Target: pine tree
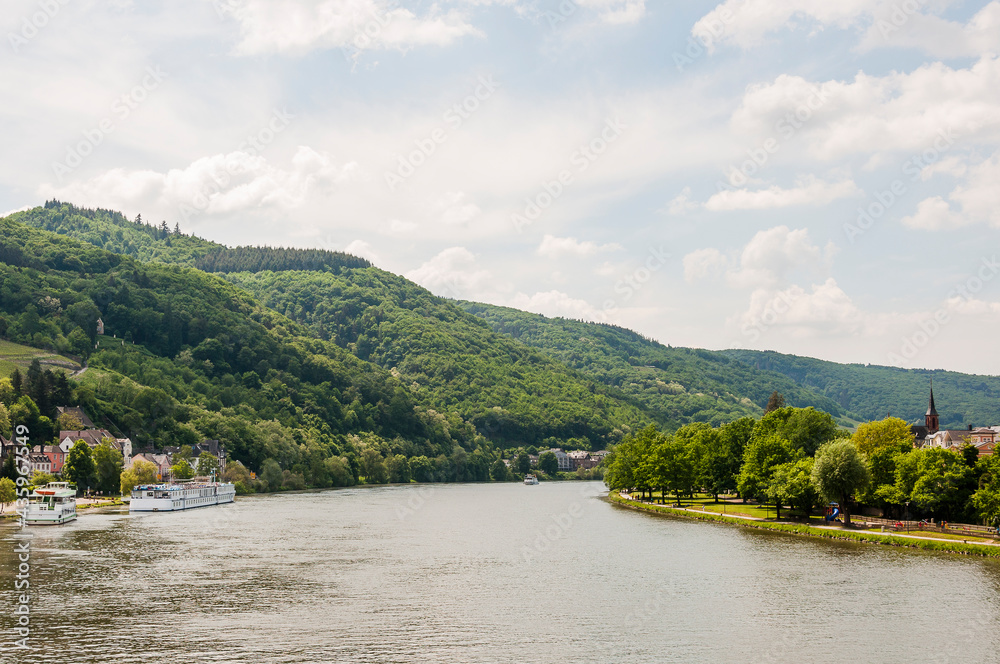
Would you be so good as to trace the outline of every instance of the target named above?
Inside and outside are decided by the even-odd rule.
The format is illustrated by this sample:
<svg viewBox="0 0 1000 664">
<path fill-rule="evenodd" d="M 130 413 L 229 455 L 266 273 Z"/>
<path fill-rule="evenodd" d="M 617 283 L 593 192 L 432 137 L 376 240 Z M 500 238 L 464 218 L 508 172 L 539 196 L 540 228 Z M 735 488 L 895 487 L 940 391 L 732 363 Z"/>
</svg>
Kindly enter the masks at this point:
<svg viewBox="0 0 1000 664">
<path fill-rule="evenodd" d="M 764 412 L 765 415 L 781 408 L 786 404 L 783 396 L 775 390 L 769 398 L 768 403 Z"/>
</svg>

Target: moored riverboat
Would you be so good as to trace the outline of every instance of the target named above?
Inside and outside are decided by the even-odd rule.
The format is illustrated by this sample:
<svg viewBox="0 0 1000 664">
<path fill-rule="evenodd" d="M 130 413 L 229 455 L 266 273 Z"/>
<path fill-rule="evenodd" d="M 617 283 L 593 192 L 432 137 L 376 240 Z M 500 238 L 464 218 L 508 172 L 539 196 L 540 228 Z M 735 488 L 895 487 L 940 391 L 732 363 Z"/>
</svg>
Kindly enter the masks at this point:
<svg viewBox="0 0 1000 664">
<path fill-rule="evenodd" d="M 137 486 L 133 489 L 129 506 L 130 512 L 147 512 L 178 511 L 233 502 L 236 494 L 235 485 L 231 483 L 205 482 L 189 482 L 187 483 L 166 483 Z"/>
<path fill-rule="evenodd" d="M 30 495 L 24 518 L 25 525 L 58 525 L 70 522 L 77 518 L 76 501 L 76 489 L 70 488 L 68 482 L 52 482 L 43 487 L 38 487 Z"/>
<path fill-rule="evenodd" d="M 539 480 L 535 475 L 531 474 L 527 474 L 524 479 L 524 485 L 535 485 L 539 484 Z"/>
</svg>

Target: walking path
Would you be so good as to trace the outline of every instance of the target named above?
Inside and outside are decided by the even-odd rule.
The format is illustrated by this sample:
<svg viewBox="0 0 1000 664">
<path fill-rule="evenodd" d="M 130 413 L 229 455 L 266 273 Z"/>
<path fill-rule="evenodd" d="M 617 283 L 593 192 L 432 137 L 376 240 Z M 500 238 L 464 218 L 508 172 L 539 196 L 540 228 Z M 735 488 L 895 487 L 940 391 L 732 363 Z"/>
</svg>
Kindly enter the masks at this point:
<svg viewBox="0 0 1000 664">
<path fill-rule="evenodd" d="M 688 508 L 664 505 L 672 510 L 690 512 L 700 514 L 714 514 L 731 518 L 735 518 L 761 522 L 795 525 L 807 525 L 812 528 L 835 531 L 840 531 L 844 530 L 843 526 L 835 526 L 807 524 L 791 521 L 768 520 L 757 517 L 735 514 L 728 514 Z M 894 532 L 861 530 L 858 532 L 865 532 L 876 535 L 896 537 L 918 540 L 927 540 L 954 543 L 960 542 L 969 543 L 965 540 L 961 540 L 931 537 Z M 655 503 L 644 501 L 629 494 L 620 494 L 620 496 L 634 502 L 649 505 L 655 505 Z M 971 542 L 975 544 L 980 544 L 990 546 L 997 546 L 998 542 L 986 540 Z"/>
</svg>

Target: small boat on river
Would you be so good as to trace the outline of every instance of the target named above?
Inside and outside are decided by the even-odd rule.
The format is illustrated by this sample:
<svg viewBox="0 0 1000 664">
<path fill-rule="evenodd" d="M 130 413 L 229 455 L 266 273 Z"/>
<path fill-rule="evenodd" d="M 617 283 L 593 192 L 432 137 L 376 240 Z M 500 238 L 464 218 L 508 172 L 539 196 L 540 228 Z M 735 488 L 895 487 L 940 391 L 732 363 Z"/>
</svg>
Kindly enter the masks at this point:
<svg viewBox="0 0 1000 664">
<path fill-rule="evenodd" d="M 539 484 L 539 480 L 535 475 L 531 474 L 527 474 L 524 479 L 524 485 L 535 485 Z"/>
<path fill-rule="evenodd" d="M 25 525 L 58 525 L 70 522 L 77 519 L 76 500 L 76 490 L 70 487 L 67 482 L 52 482 L 43 487 L 36 488 L 29 496 L 29 500 L 24 517 Z"/>
</svg>

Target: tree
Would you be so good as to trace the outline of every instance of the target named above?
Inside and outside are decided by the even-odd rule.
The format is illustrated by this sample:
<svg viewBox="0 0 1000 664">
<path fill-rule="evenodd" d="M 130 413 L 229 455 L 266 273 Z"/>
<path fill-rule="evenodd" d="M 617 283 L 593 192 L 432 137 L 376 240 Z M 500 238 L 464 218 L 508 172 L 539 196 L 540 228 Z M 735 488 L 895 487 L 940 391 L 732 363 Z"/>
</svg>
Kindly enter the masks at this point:
<svg viewBox="0 0 1000 664">
<path fill-rule="evenodd" d="M 854 494 L 864 490 L 870 482 L 870 476 L 862 456 L 854 444 L 848 441 L 835 441 L 822 446 L 817 452 L 811 478 L 817 490 L 827 501 L 838 501 L 846 526 L 850 526 L 850 502 Z"/>
<path fill-rule="evenodd" d="M 899 458 L 913 450 L 913 437 L 908 424 L 899 418 L 887 418 L 880 421 L 869 422 L 859 425 L 851 440 L 864 456 L 871 479 L 869 486 L 859 497 L 860 501 L 869 504 L 880 503 L 884 512 L 889 505 L 900 505 L 909 499 L 909 494 L 903 496 L 896 488 L 896 469 Z"/>
<path fill-rule="evenodd" d="M 526 452 L 522 451 L 517 455 L 514 466 L 517 472 L 522 475 L 527 474 L 530 470 L 530 457 Z"/>
<path fill-rule="evenodd" d="M 12 432 L 12 426 L 9 413 L 5 405 L 0 401 L 0 435 L 9 438 Z"/>
<path fill-rule="evenodd" d="M 967 502 L 976 489 L 974 474 L 961 454 L 940 448 L 914 450 L 912 457 L 916 462 L 916 473 L 912 472 L 912 465 L 908 469 L 913 486 L 908 498 L 918 509 L 934 514 L 940 518 L 952 519 L 964 514 Z"/>
<path fill-rule="evenodd" d="M 85 428 L 83 424 L 75 413 L 69 412 L 64 412 L 57 417 L 56 423 L 60 431 L 79 431 Z"/>
<path fill-rule="evenodd" d="M 361 459 L 362 473 L 367 484 L 385 484 L 388 480 L 388 471 L 386 467 L 381 454 L 375 449 L 370 447 L 362 450 Z"/>
<path fill-rule="evenodd" d="M 776 518 L 780 518 L 780 509 L 782 505 L 787 503 L 794 509 L 800 510 L 808 518 L 812 507 L 817 501 L 818 495 L 812 481 L 811 476 L 815 460 L 807 457 L 779 465 L 774 470 L 767 492 L 770 499 L 776 506 Z"/>
<path fill-rule="evenodd" d="M 880 421 L 872 421 L 860 424 L 850 439 L 862 454 L 869 455 L 878 450 L 885 448 L 905 448 L 912 449 L 914 438 L 909 424 L 900 418 L 888 417 Z"/>
<path fill-rule="evenodd" d="M 7 406 L 12 405 L 18 397 L 10 378 L 6 377 L 0 379 L 0 404 Z"/>
<path fill-rule="evenodd" d="M 355 483 L 354 477 L 351 471 L 349 462 L 346 458 L 333 456 L 326 459 L 325 464 L 331 480 L 331 485 L 337 487 L 342 487 L 353 486 Z M 411 469 L 412 471 L 413 459 L 411 459 Z"/>
<path fill-rule="evenodd" d="M 19 369 L 16 366 L 10 377 L 12 387 L 15 397 L 20 398 L 23 393 L 23 378 Z"/>
<path fill-rule="evenodd" d="M 183 457 L 179 459 L 175 459 L 175 463 L 170 468 L 170 472 L 174 479 L 179 480 L 184 480 L 193 478 L 195 475 L 195 471 L 188 459 Z"/>
<path fill-rule="evenodd" d="M 775 390 L 770 396 L 766 407 L 764 413 L 766 415 L 784 406 L 785 404 L 785 400 L 783 396 Z"/>
<path fill-rule="evenodd" d="M 544 451 L 539 457 L 538 466 L 541 471 L 550 476 L 555 476 L 558 472 L 558 460 L 553 451 Z"/>
<path fill-rule="evenodd" d="M 156 465 L 143 459 L 135 459 L 129 469 L 124 470 L 120 476 L 120 484 L 119 489 L 122 496 L 128 496 L 136 486 L 148 485 L 156 483 L 157 479 L 157 469 Z"/>
<path fill-rule="evenodd" d="M 661 495 L 664 500 L 668 491 L 674 494 L 678 503 L 682 492 L 686 493 L 690 491 L 696 476 L 695 467 L 695 461 L 692 454 L 692 446 L 675 436 L 664 439 L 655 449 L 648 459 L 651 486 L 658 486 L 661 490 Z"/>
<path fill-rule="evenodd" d="M 111 494 L 120 489 L 123 460 L 122 454 L 111 446 L 110 441 L 105 440 L 93 450 L 96 478 L 96 487 L 107 495 Z"/>
<path fill-rule="evenodd" d="M 493 463 L 490 468 L 490 476 L 492 480 L 499 482 L 507 481 L 509 478 L 510 472 L 507 466 L 502 459 L 498 458 Z"/>
<path fill-rule="evenodd" d="M 788 440 L 796 448 L 802 450 L 805 455 L 812 456 L 821 444 L 846 436 L 846 432 L 842 433 L 832 416 L 822 411 L 818 411 L 811 407 L 805 408 L 783 407 L 769 412 L 755 425 L 754 436 L 777 435 Z"/>
<path fill-rule="evenodd" d="M 260 478 L 267 486 L 267 491 L 278 491 L 282 486 L 284 478 L 282 470 L 277 461 L 273 459 L 266 459 L 261 468 Z"/>
<path fill-rule="evenodd" d="M 54 475 L 41 471 L 36 470 L 31 474 L 30 483 L 34 486 L 44 486 L 57 480 Z"/>
<path fill-rule="evenodd" d="M 1 514 L 5 505 L 14 501 L 17 497 L 17 493 L 16 484 L 10 478 L 4 477 L 0 481 L 0 512 Z"/>
<path fill-rule="evenodd" d="M 771 480 L 775 468 L 780 465 L 796 459 L 801 455 L 800 451 L 794 449 L 790 441 L 774 434 L 763 436 L 754 436 L 747 447 L 744 454 L 744 462 L 737 479 L 737 487 L 744 498 L 767 499 L 766 492 Z"/>
<path fill-rule="evenodd" d="M 209 452 L 205 451 L 199 455 L 197 462 L 197 473 L 199 476 L 210 477 L 214 474 L 217 478 L 219 474 L 219 458 Z"/>
<path fill-rule="evenodd" d="M 76 484 L 78 493 L 95 486 L 97 482 L 96 469 L 90 448 L 84 440 L 77 440 L 70 450 L 62 470 L 62 476 L 69 481 Z"/>
<path fill-rule="evenodd" d="M 399 484 L 405 484 L 410 482 L 411 476 L 411 470 L 407 458 L 401 454 L 397 454 L 387 458 L 385 463 L 389 478 L 389 482 Z"/>
</svg>

